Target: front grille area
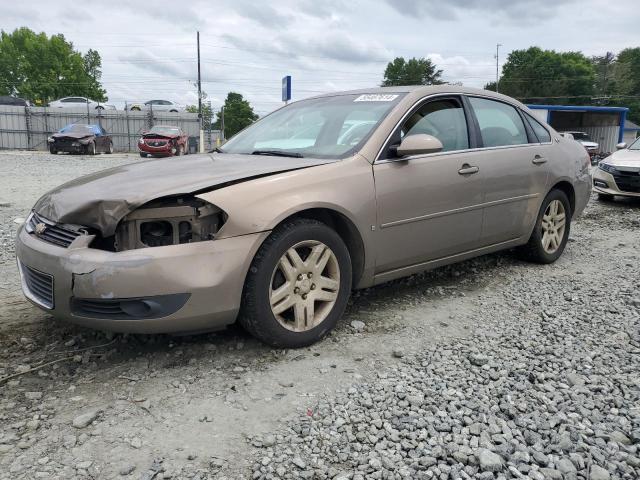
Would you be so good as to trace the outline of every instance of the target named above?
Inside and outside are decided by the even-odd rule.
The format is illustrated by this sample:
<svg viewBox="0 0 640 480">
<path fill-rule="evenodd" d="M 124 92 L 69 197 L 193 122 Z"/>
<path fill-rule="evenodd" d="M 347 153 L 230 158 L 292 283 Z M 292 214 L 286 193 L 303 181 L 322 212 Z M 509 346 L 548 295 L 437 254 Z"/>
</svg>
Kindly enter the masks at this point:
<svg viewBox="0 0 640 480">
<path fill-rule="evenodd" d="M 33 212 L 29 218 L 28 231 L 44 241 L 66 248 L 79 236 L 83 234 L 83 232 L 79 230 L 74 230 L 57 224 Z"/>
<path fill-rule="evenodd" d="M 640 174 L 637 172 L 623 172 L 619 171 L 613 176 L 616 184 L 621 191 L 633 193 L 640 193 Z"/>
<path fill-rule="evenodd" d="M 150 146 L 156 147 L 165 146 L 167 143 L 167 141 L 151 140 L 146 140 L 145 143 Z"/>
<path fill-rule="evenodd" d="M 53 309 L 54 305 L 54 280 L 53 276 L 36 270 L 24 265 L 20 265 L 20 267 L 25 286 L 27 291 L 25 292 L 35 302 L 49 309 Z"/>
</svg>

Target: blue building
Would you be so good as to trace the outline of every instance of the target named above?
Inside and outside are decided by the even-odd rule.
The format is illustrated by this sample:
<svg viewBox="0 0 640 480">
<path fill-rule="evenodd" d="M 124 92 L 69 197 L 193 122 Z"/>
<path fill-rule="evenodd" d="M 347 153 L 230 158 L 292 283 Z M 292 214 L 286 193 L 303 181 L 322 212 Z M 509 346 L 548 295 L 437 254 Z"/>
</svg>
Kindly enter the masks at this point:
<svg viewBox="0 0 640 480">
<path fill-rule="evenodd" d="M 527 105 L 538 118 L 545 121 L 558 132 L 573 131 L 580 131 L 589 134 L 592 140 L 598 143 L 600 152 L 612 152 L 616 150 L 616 144 L 624 141 L 626 119 L 629 109 L 625 107 L 591 106 L 540 105 Z"/>
</svg>

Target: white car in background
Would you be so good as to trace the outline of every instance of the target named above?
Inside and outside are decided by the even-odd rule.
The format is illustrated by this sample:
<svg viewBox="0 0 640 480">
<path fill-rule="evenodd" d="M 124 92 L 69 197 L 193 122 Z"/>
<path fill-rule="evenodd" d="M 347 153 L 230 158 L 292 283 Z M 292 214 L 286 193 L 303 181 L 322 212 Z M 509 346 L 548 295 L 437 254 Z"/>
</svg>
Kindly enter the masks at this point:
<svg viewBox="0 0 640 480">
<path fill-rule="evenodd" d="M 174 102 L 167 100 L 162 100 L 158 99 L 156 100 L 150 100 L 146 102 L 130 103 L 126 108 L 131 111 L 140 111 L 153 110 L 158 111 L 179 112 L 184 110 L 182 106 Z"/>
<path fill-rule="evenodd" d="M 599 148 L 599 144 L 593 141 L 589 135 L 585 132 L 579 131 L 568 131 L 559 133 L 563 136 L 567 137 L 567 133 L 570 137 L 582 144 L 590 154 L 594 154 L 598 152 Z"/>
<path fill-rule="evenodd" d="M 598 194 L 600 200 L 612 200 L 614 196 L 640 197 L 640 138 L 634 141 L 631 145 L 627 146 L 626 143 L 620 143 L 616 146 L 618 150 L 606 158 L 598 164 L 598 168 L 593 172 L 593 185 L 594 189 Z"/>
<path fill-rule="evenodd" d="M 87 104 L 90 109 L 99 110 L 114 110 L 117 108 L 115 106 L 99 102 L 89 99 L 85 97 L 65 97 L 51 102 L 47 105 L 51 108 L 87 108 Z"/>
</svg>

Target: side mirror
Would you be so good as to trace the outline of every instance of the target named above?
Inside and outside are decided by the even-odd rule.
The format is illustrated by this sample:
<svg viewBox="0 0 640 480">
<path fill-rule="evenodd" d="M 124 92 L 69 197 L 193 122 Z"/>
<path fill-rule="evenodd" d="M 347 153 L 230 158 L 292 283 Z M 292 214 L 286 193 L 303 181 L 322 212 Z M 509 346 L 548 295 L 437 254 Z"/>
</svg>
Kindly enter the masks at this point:
<svg viewBox="0 0 640 480">
<path fill-rule="evenodd" d="M 627 148 L 627 144 L 625 142 L 621 142 L 616 145 L 616 148 L 619 150 Z"/>
<path fill-rule="evenodd" d="M 404 137 L 397 149 L 397 155 L 400 157 L 415 155 L 434 153 L 442 151 L 443 145 L 438 139 L 430 135 L 424 134 L 415 134 Z"/>
</svg>

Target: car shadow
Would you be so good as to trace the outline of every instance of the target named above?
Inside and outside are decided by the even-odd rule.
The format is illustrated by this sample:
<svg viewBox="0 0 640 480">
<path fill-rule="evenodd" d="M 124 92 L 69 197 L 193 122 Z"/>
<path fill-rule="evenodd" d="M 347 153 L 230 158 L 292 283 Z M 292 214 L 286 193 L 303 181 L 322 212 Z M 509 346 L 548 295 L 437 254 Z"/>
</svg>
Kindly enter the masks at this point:
<svg viewBox="0 0 640 480">
<path fill-rule="evenodd" d="M 107 372 L 114 367 L 144 358 L 150 364 L 162 369 L 180 368 L 199 358 L 215 357 L 219 367 L 246 366 L 266 358 L 291 358 L 299 354 L 272 348 L 262 344 L 249 335 L 236 323 L 218 332 L 183 335 L 158 334 L 152 335 L 130 334 L 112 334 L 73 325 L 47 316 L 45 321 L 32 325 L 25 331 L 0 334 L 0 360 L 14 364 L 26 364 L 36 367 L 51 361 L 61 361 L 56 368 L 57 379 L 68 377 L 69 381 L 82 372 L 94 374 L 101 371 L 108 377 L 112 375 Z M 442 297 L 444 291 L 470 291 L 483 287 L 496 269 L 519 262 L 513 253 L 507 251 L 477 258 L 392 281 L 373 287 L 353 292 L 344 316 L 337 329 L 328 335 L 333 338 L 347 333 L 348 326 L 353 319 L 366 317 L 373 308 L 395 310 L 401 308 L 404 302 L 423 302 Z"/>
</svg>

